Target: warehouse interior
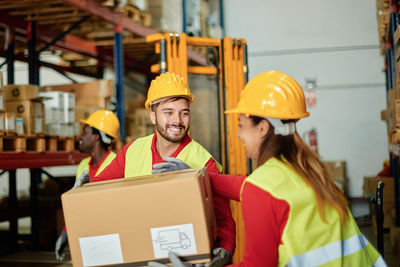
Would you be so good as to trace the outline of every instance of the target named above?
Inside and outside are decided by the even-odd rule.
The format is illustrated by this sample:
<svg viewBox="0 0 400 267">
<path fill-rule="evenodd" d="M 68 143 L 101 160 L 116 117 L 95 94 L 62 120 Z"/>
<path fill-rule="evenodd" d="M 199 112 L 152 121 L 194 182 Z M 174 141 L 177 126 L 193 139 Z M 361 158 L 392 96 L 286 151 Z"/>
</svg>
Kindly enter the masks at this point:
<svg viewBox="0 0 400 267">
<path fill-rule="evenodd" d="M 249 80 L 264 71 L 275 70 L 292 76 L 303 89 L 310 116 L 295 123 L 298 134 L 326 165 L 335 183 L 346 196 L 352 215 L 365 236 L 383 256 L 388 266 L 400 266 L 400 201 L 398 132 L 397 113 L 397 93 L 399 89 L 398 46 L 399 2 L 395 0 L 355 1 L 308 1 L 168 0 L 0 0 L 0 58 L 0 70 L 3 86 L 0 90 L 0 234 L 0 266 L 82 266 L 72 261 L 69 252 L 62 261 L 57 261 L 54 251 L 56 241 L 65 225 L 61 196 L 74 185 L 78 164 L 86 155 L 77 151 L 82 125 L 79 121 L 99 109 L 114 111 L 120 122 L 119 137 L 110 145 L 115 152 L 136 139 L 154 133 L 154 127 L 144 106 L 151 81 L 161 73 L 174 72 L 185 78 L 195 99 L 191 107 L 190 136 L 208 150 L 217 162 L 223 164 L 223 173 L 249 175 L 257 164 L 246 158 L 245 148 L 236 135 L 238 119 L 226 116 L 223 112 L 238 102 L 241 91 Z M 44 112 L 39 130 L 26 127 L 26 119 L 18 130 L 18 114 L 14 114 L 15 128 L 7 128 L 6 119 L 14 113 L 12 101 L 22 100 L 8 95 L 17 85 L 30 92 L 30 85 L 37 85 L 37 97 L 41 97 Z M 240 203 L 231 201 L 232 215 L 236 222 L 236 250 L 232 258 L 234 264 L 241 262 L 245 251 L 242 215 Z M 72 93 L 73 103 L 65 114 L 65 123 L 53 118 L 51 98 L 61 91 Z M 375 216 L 378 211 L 377 181 L 384 181 L 382 222 Z"/>
</svg>

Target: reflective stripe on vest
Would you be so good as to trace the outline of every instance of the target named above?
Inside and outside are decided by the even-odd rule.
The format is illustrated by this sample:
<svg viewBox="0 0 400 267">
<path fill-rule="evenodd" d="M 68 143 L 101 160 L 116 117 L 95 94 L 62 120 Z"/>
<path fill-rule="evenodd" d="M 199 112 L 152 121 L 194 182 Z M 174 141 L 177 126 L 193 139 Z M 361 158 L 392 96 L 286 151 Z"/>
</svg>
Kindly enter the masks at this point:
<svg viewBox="0 0 400 267">
<path fill-rule="evenodd" d="M 151 147 L 154 134 L 141 138 L 136 139 L 130 146 L 127 150 L 125 160 L 125 164 L 124 177 L 132 177 L 151 174 L 152 166 L 152 154 Z M 192 168 L 202 168 L 212 157 L 208 151 L 195 141 L 191 139 L 191 142 L 185 146 L 182 150 L 178 155 L 177 158 L 183 161 Z M 218 169 L 222 172 L 222 166 L 217 162 L 216 162 Z"/>
<path fill-rule="evenodd" d="M 325 206 L 325 214 L 326 222 L 322 221 L 318 211 L 317 205 L 314 192 L 294 170 L 287 164 L 275 158 L 271 158 L 266 162 L 253 171 L 251 175 L 246 178 L 245 182 L 250 183 L 267 192 L 275 198 L 286 202 L 289 206 L 290 210 L 287 221 L 282 233 L 281 242 L 278 249 L 279 257 L 278 266 L 317 266 L 323 264 L 324 267 L 339 266 L 372 266 L 379 263 L 379 254 L 376 250 L 362 235 L 350 212 L 348 220 L 342 224 L 338 213 L 332 206 Z"/>
<path fill-rule="evenodd" d="M 297 256 L 291 257 L 289 262 L 287 266 L 290 267 L 315 266 L 319 266 L 335 260 L 336 259 L 344 257 L 366 248 L 369 242 L 364 235 L 360 234 L 349 238 L 343 241 L 338 241 L 308 252 Z M 377 261 L 370 266 L 380 267 L 381 266 L 386 266 L 381 256 Z"/>
<path fill-rule="evenodd" d="M 78 179 L 84 170 L 90 171 L 89 170 L 89 163 L 91 159 L 91 157 L 86 157 L 88 158 L 85 158 L 79 163 L 76 174 L 76 179 Z M 106 158 L 104 160 L 101 165 L 98 169 L 95 176 L 99 175 L 113 160 L 116 156 L 116 155 L 114 152 L 110 151 Z"/>
</svg>

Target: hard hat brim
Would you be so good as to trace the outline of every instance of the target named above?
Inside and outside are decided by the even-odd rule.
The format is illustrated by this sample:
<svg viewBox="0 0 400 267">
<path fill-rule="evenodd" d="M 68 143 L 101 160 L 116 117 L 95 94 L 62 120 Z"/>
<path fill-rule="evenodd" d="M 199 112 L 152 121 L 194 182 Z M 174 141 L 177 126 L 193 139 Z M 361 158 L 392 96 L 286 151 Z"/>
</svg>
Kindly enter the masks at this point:
<svg viewBox="0 0 400 267">
<path fill-rule="evenodd" d="M 266 116 L 263 114 L 259 114 L 255 112 L 248 112 L 241 110 L 238 108 L 233 108 L 235 109 L 230 109 L 225 111 L 224 113 L 227 114 L 245 114 L 247 117 L 251 115 L 253 116 L 264 117 Z M 299 119 L 308 117 L 311 114 L 308 112 L 303 113 L 305 114 L 296 115 L 292 117 L 279 118 L 271 114 L 271 115 L 268 116 L 272 118 L 283 119 Z"/>
</svg>

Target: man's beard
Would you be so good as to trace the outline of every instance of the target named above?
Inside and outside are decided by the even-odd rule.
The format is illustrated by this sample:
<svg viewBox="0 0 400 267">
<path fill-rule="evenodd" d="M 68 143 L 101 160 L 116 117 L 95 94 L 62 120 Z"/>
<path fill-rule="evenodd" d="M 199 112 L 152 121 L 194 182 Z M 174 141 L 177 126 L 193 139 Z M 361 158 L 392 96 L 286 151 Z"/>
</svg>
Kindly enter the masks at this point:
<svg viewBox="0 0 400 267">
<path fill-rule="evenodd" d="M 180 127 L 184 129 L 185 129 L 185 126 L 181 124 L 170 124 L 166 125 L 166 127 L 164 130 L 157 122 L 156 120 L 156 128 L 158 132 L 163 138 L 172 143 L 178 143 L 182 142 L 182 141 L 188 132 L 189 131 L 189 127 L 187 128 L 182 136 L 175 137 L 175 138 L 168 135 L 167 130 L 167 129 L 169 126 Z"/>
</svg>

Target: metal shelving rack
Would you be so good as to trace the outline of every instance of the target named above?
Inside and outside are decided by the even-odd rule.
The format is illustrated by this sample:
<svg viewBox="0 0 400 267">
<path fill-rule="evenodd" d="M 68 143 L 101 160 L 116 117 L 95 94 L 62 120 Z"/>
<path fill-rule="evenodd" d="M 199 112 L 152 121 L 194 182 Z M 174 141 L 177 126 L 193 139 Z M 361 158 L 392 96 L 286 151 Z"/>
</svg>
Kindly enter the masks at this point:
<svg viewBox="0 0 400 267">
<path fill-rule="evenodd" d="M 123 33 L 129 32 L 135 37 L 140 38 L 157 32 L 155 30 L 145 27 L 106 7 L 101 4 L 102 0 L 43 0 L 29 1 L 18 0 L 0 2 L 0 42 L 7 44 L 5 49 L 0 48 L 0 56 L 5 57 L 5 61 L 0 63 L 0 67 L 7 64 L 8 85 L 15 83 L 14 65 L 16 60 L 27 62 L 29 71 L 29 83 L 40 85 L 39 72 L 41 67 L 49 67 L 74 82 L 67 72 L 98 78 L 102 78 L 104 66 L 113 66 L 115 71 L 117 104 L 117 115 L 121 123 L 120 137 L 124 140 L 123 85 L 124 69 L 149 73 L 151 64 L 157 62 L 157 57 L 154 53 L 152 45 L 146 45 L 132 50 L 136 43 L 124 42 Z M 38 184 L 41 180 L 42 172 L 50 176 L 42 167 L 73 165 L 77 164 L 87 155 L 76 152 L 25 152 L 21 153 L 11 152 L 0 152 L 0 172 L 0 176 L 8 172 L 9 179 L 9 190 L 8 207 L 11 214 L 9 233 L 13 240 L 11 246 L 12 250 L 18 250 L 18 218 L 22 215 L 18 208 L 17 193 L 16 187 L 17 183 L 16 170 L 22 168 L 30 168 L 30 188 L 29 215 L 31 219 L 31 234 L 32 250 L 40 250 L 39 241 L 40 219 L 38 195 Z M 29 5 L 35 5 L 34 12 L 39 12 L 41 5 L 48 7 L 56 3 L 58 12 L 71 8 L 74 12 L 74 19 L 66 30 L 61 30 L 45 25 L 40 25 L 40 20 L 33 19 L 26 21 L 23 16 L 15 15 L 18 13 L 22 14 L 29 10 Z M 46 50 L 53 51 L 59 50 L 83 55 L 88 58 L 95 58 L 99 62 L 96 72 L 81 68 L 57 65 L 41 61 L 40 54 Z M 101 46 L 80 36 L 70 34 L 89 20 L 96 21 L 105 21 L 114 25 L 114 38 L 108 46 Z M 196 61 L 196 56 L 192 52 L 188 54 Z M 16 51 L 22 47 L 26 47 L 25 51 Z M 57 10 L 50 16 L 57 17 Z M 129 51 L 124 56 L 124 47 Z M 109 46 L 113 46 L 112 50 Z"/>
<path fill-rule="evenodd" d="M 390 0 L 389 3 L 390 11 L 389 22 L 387 32 L 386 46 L 385 63 L 385 71 L 386 85 L 387 97 L 389 93 L 389 90 L 393 90 L 395 83 L 396 75 L 400 70 L 396 70 L 396 59 L 395 55 L 396 41 L 394 37 L 395 32 L 399 25 L 398 2 L 397 0 Z M 393 143 L 389 143 L 390 164 L 391 168 L 391 174 L 394 178 L 395 188 L 394 187 L 395 195 L 395 201 L 396 215 L 395 222 L 396 226 L 400 226 L 400 161 L 399 153 L 400 149 L 400 144 Z"/>
</svg>

